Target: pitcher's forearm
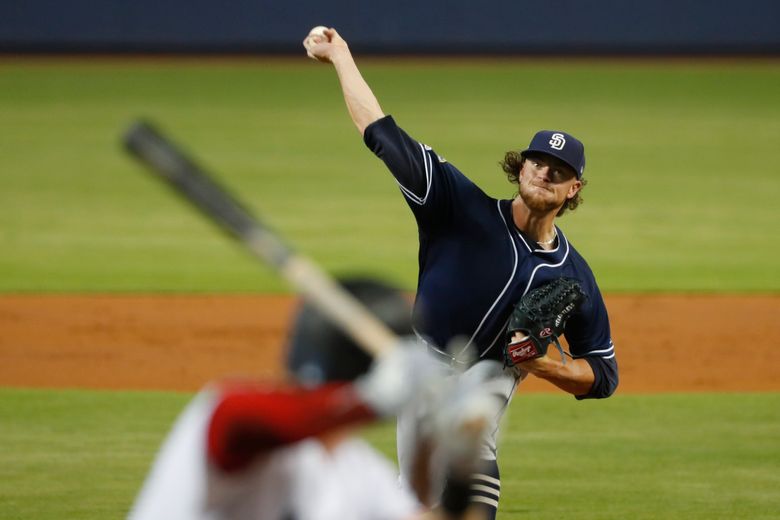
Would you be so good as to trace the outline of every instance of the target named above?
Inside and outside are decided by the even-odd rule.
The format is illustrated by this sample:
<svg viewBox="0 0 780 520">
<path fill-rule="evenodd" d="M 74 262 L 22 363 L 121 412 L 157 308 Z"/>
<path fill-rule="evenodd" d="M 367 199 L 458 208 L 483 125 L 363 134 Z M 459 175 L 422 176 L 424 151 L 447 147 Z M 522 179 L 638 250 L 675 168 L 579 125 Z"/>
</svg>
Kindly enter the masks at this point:
<svg viewBox="0 0 780 520">
<path fill-rule="evenodd" d="M 347 108 L 354 124 L 362 135 L 367 126 L 384 116 L 381 106 L 368 85 L 363 78 L 352 57 L 348 52 L 342 52 L 332 61 L 338 76 Z"/>
<path fill-rule="evenodd" d="M 565 364 L 548 356 L 544 356 L 518 365 L 538 377 L 547 380 L 559 388 L 573 395 L 586 395 L 590 390 L 595 380 L 595 376 L 589 363 L 583 359 L 571 359 Z"/>
</svg>

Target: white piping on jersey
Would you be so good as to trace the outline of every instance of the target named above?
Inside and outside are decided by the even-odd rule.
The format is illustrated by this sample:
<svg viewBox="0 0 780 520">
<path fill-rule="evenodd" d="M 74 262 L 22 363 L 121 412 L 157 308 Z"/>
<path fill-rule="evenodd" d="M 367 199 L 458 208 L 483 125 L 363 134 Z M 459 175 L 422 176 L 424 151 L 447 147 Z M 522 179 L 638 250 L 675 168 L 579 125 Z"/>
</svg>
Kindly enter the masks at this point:
<svg viewBox="0 0 780 520">
<path fill-rule="evenodd" d="M 548 267 L 552 268 L 559 267 L 564 264 L 568 256 L 570 250 L 569 247 L 569 243 L 562 234 L 559 236 L 563 237 L 563 241 L 566 245 L 566 250 L 561 261 L 556 264 L 540 264 L 535 267 L 529 279 L 527 286 L 523 292 L 521 297 L 526 295 L 529 290 L 537 271 L 543 267 Z"/>
<path fill-rule="evenodd" d="M 509 317 L 502 326 L 494 339 L 486 349 L 481 353 L 479 355 L 480 358 L 484 357 L 493 347 L 498 340 L 500 338 L 503 336 L 509 322 Z"/>
<path fill-rule="evenodd" d="M 396 179 L 396 181 L 403 194 L 411 201 L 419 205 L 424 205 L 426 202 L 431 189 L 433 164 L 432 159 L 426 151 L 426 147 L 429 151 L 431 148 L 419 143 L 418 144 L 421 148 L 423 157 L 426 181 L 426 189 L 425 194 L 422 198 L 408 188 L 404 186 Z"/>
<path fill-rule="evenodd" d="M 615 357 L 614 345 L 611 339 L 608 348 L 597 350 L 593 350 L 576 356 L 572 355 L 574 359 L 591 356 L 594 355 L 598 355 L 604 359 L 610 359 Z M 612 353 L 609 355 L 602 355 Z"/>
<path fill-rule="evenodd" d="M 529 251 L 534 253 L 538 252 L 545 253 L 552 253 L 557 252 L 560 247 L 560 244 L 565 241 L 565 237 L 558 227 L 555 226 L 558 237 L 563 239 L 558 239 L 558 245 L 553 249 L 548 250 L 541 248 L 531 248 L 527 241 L 525 239 L 523 235 L 517 230 L 515 230 L 518 236 Z M 568 242 L 567 245 L 568 248 Z"/>
<path fill-rule="evenodd" d="M 506 292 L 515 276 L 519 260 L 519 255 L 514 241 L 501 209 L 499 199 L 496 202 L 496 208 L 507 229 L 510 243 L 512 246 L 514 254 L 514 264 L 509 279 L 500 293 L 488 310 L 475 331 L 467 343 L 460 352 L 461 355 L 470 347 L 476 336 L 479 332 L 487 319 L 500 300 Z"/>
<path fill-rule="evenodd" d="M 556 264 L 540 264 L 535 267 L 530 277 L 527 285 L 521 297 L 527 293 L 532 283 L 538 269 L 542 267 L 549 267 L 551 268 L 560 267 L 566 260 L 570 251 L 570 247 L 568 241 L 563 233 L 556 227 L 559 238 L 559 244 L 554 250 L 533 249 L 529 246 L 522 234 L 516 230 L 516 233 L 528 250 L 530 252 L 542 252 L 549 253 L 556 252 L 560 247 L 561 243 L 565 244 L 566 248 L 565 252 L 561 261 Z"/>
</svg>

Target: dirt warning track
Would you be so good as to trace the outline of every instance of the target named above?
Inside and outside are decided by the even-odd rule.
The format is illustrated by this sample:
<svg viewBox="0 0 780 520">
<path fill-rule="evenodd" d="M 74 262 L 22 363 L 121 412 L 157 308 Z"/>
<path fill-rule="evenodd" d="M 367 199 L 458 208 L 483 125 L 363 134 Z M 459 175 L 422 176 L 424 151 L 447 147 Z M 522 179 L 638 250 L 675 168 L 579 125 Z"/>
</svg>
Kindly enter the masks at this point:
<svg viewBox="0 0 780 520">
<path fill-rule="evenodd" d="M 194 391 L 211 379 L 227 376 L 246 376 L 273 379 L 282 375 L 283 346 L 288 324 L 297 301 L 290 296 L 218 295 L 5 295 L 0 296 L 0 386 L 31 387 L 70 387 L 116 389 L 149 389 Z M 725 295 L 607 295 L 606 302 L 610 315 L 621 375 L 619 393 L 739 391 L 780 391 L 778 338 L 780 334 L 780 295 L 731 296 Z M 521 392 L 555 391 L 553 387 L 543 381 L 529 380 L 522 384 Z"/>
</svg>

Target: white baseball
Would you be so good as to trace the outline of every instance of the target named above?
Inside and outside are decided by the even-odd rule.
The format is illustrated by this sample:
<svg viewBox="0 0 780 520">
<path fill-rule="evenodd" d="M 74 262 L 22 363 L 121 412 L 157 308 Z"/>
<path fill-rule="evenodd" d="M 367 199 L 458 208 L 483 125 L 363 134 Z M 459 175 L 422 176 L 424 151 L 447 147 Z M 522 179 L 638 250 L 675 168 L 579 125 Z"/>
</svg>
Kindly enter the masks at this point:
<svg viewBox="0 0 780 520">
<path fill-rule="evenodd" d="M 316 26 L 310 30 L 308 35 L 303 43 L 309 57 L 313 59 L 317 58 L 309 51 L 313 46 L 322 41 L 328 41 L 324 31 L 328 28 L 324 26 Z"/>
</svg>

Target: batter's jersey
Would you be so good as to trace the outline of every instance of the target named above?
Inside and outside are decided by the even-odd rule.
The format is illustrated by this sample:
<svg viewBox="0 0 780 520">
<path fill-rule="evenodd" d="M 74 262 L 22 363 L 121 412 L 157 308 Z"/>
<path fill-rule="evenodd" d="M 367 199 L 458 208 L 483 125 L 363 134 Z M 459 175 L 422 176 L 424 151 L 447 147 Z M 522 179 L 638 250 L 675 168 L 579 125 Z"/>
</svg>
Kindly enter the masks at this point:
<svg viewBox="0 0 780 520">
<path fill-rule="evenodd" d="M 409 491 L 399 485 L 395 467 L 368 444 L 357 438 L 347 439 L 329 451 L 317 440 L 312 438 L 274 450 L 243 471 L 225 474 L 215 469 L 207 462 L 206 441 L 208 425 L 217 402 L 217 396 L 211 392 L 200 392 L 180 416 L 161 449 L 150 473 L 129 515 L 129 520 L 397 520 L 411 518 L 421 507 Z"/>
<path fill-rule="evenodd" d="M 454 338 L 463 338 L 476 348 L 480 358 L 502 360 L 505 329 L 513 307 L 525 293 L 551 280 L 563 276 L 579 279 L 588 299 L 569 320 L 564 332 L 572 357 L 586 359 L 594 370 L 595 380 L 590 392 L 577 398 L 602 398 L 613 394 L 618 382 L 618 372 L 606 308 L 591 269 L 558 227 L 557 247 L 545 251 L 514 225 L 510 200 L 498 200 L 487 195 L 461 172 L 427 146 L 413 139 L 398 127 L 390 115 L 367 126 L 364 135 L 364 142 L 386 165 L 394 176 L 416 219 L 419 236 L 419 272 L 414 314 L 416 326 L 423 338 L 440 347 L 446 347 Z"/>
</svg>

